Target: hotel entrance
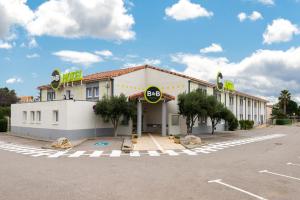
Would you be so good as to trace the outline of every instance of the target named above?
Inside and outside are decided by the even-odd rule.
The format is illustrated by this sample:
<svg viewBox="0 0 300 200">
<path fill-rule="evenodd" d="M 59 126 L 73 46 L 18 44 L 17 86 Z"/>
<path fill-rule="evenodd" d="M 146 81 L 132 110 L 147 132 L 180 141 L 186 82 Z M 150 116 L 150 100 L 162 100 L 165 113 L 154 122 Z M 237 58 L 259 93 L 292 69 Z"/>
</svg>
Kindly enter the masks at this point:
<svg viewBox="0 0 300 200">
<path fill-rule="evenodd" d="M 136 132 L 139 137 L 143 134 L 141 133 L 147 133 L 158 134 L 162 136 L 166 136 L 167 134 L 167 122 L 168 118 L 167 103 L 172 100 L 175 100 L 175 97 L 165 93 L 161 93 L 161 97 L 156 102 L 152 103 L 147 100 L 145 96 L 145 92 L 139 92 L 141 93 L 134 94 L 130 96 L 129 97 L 130 100 L 136 100 L 137 102 L 137 120 L 133 123 L 136 127 Z"/>
</svg>

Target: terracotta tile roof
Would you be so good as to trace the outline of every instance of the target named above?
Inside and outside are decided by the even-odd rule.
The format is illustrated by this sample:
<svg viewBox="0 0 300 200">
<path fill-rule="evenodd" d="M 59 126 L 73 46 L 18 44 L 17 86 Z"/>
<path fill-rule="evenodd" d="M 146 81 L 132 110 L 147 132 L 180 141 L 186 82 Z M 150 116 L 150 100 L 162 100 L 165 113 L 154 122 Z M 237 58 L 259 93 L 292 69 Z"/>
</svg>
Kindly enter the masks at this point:
<svg viewBox="0 0 300 200">
<path fill-rule="evenodd" d="M 157 70 L 166 73 L 185 78 L 200 84 L 210 87 L 216 87 L 216 85 L 209 82 L 205 81 L 192 77 L 179 73 L 160 68 L 148 65 L 141 65 L 143 66 L 138 66 L 134 67 L 121 69 L 102 72 L 101 72 L 89 75 L 83 77 L 83 82 L 91 82 L 105 79 L 109 79 L 126 74 L 137 71 L 142 69 L 146 69 L 147 68 Z M 267 102 L 267 100 L 257 97 L 244 93 L 236 91 L 235 91 L 237 94 L 242 96 L 249 97 L 266 102 Z M 51 88 L 50 85 L 44 85 L 37 88 L 40 90 L 41 89 L 47 89 Z"/>
<path fill-rule="evenodd" d="M 138 99 L 136 98 L 144 97 L 144 92 L 142 91 L 143 92 L 136 93 L 132 95 L 131 94 L 128 98 L 131 100 Z M 175 97 L 171 95 L 166 93 L 162 93 L 162 98 L 163 98 L 168 101 L 173 100 L 175 100 Z"/>
</svg>

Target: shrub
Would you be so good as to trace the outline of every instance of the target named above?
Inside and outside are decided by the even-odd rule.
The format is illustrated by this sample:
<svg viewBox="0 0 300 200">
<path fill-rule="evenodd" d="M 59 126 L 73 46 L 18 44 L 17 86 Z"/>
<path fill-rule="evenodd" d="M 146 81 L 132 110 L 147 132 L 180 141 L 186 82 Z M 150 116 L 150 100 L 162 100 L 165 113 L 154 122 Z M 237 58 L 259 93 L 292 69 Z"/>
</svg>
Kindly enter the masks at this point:
<svg viewBox="0 0 300 200">
<path fill-rule="evenodd" d="M 7 130 L 7 124 L 8 122 L 6 118 L 2 118 L 4 119 L 0 119 L 0 132 L 6 132 Z"/>
<path fill-rule="evenodd" d="M 285 125 L 292 124 L 292 120 L 290 119 L 276 119 L 276 125 Z"/>
<path fill-rule="evenodd" d="M 233 131 L 237 129 L 239 124 L 238 120 L 234 117 L 234 118 L 228 121 L 228 129 L 231 131 Z"/>
<path fill-rule="evenodd" d="M 254 121 L 250 120 L 241 120 L 239 121 L 240 127 L 240 129 L 244 130 L 248 130 L 253 128 L 254 124 Z"/>
<path fill-rule="evenodd" d="M 0 107 L 0 119 L 4 118 L 6 116 L 10 116 L 11 112 L 11 111 L 10 107 Z"/>
</svg>

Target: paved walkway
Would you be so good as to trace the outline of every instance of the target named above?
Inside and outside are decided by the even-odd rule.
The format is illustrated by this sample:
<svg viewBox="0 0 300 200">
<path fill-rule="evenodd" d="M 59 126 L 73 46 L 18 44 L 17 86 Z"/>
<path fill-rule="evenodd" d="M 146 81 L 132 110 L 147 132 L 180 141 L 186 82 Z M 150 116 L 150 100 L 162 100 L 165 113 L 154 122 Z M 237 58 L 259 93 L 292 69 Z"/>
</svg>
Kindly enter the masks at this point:
<svg viewBox="0 0 300 200">
<path fill-rule="evenodd" d="M 185 147 L 180 144 L 173 143 L 175 142 L 167 137 L 163 137 L 159 135 L 153 135 L 149 133 L 143 133 L 142 137 L 138 138 L 138 140 L 137 144 L 134 144 L 134 150 L 159 150 L 163 152 L 166 150 L 178 150 L 185 149 Z"/>
</svg>

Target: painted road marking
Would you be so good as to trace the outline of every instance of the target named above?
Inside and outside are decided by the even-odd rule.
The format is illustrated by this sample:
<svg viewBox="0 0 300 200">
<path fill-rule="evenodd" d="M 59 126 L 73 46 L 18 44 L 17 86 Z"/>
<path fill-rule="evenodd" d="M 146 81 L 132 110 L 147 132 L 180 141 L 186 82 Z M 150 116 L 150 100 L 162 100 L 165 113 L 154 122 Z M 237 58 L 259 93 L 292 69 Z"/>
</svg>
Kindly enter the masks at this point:
<svg viewBox="0 0 300 200">
<path fill-rule="evenodd" d="M 271 172 L 267 170 L 262 170 L 258 172 L 261 173 L 266 173 L 274 175 L 283 177 L 295 180 L 300 181 L 300 178 L 290 176 L 282 174 Z"/>
<path fill-rule="evenodd" d="M 164 152 L 164 150 L 154 137 L 149 133 L 148 134 L 153 142 L 161 152 Z"/>
<path fill-rule="evenodd" d="M 109 156 L 112 157 L 120 157 L 121 153 L 121 151 L 119 150 L 113 150 Z"/>
<path fill-rule="evenodd" d="M 171 156 L 177 156 L 180 155 L 173 150 L 167 150 L 164 152 Z"/>
<path fill-rule="evenodd" d="M 140 155 L 139 151 L 132 151 L 131 153 L 130 151 L 130 156 L 133 157 L 140 157 Z"/>
<path fill-rule="evenodd" d="M 196 148 L 194 151 L 198 153 L 200 153 L 209 154 L 210 152 L 204 149 L 200 148 Z"/>
<path fill-rule="evenodd" d="M 69 157 L 75 157 L 73 158 L 78 157 L 79 157 L 85 153 L 85 151 L 76 151 L 76 152 L 68 156 Z"/>
<path fill-rule="evenodd" d="M 193 151 L 187 149 L 183 149 L 182 152 L 186 153 L 188 155 L 197 155 L 197 153 Z"/>
<path fill-rule="evenodd" d="M 300 166 L 300 164 L 296 163 L 292 163 L 291 162 L 287 163 L 287 165 L 298 166 Z"/>
<path fill-rule="evenodd" d="M 160 156 L 160 154 L 156 151 L 148 151 L 149 156 Z"/>
<path fill-rule="evenodd" d="M 90 153 L 89 157 L 100 157 L 103 153 L 103 151 L 99 151 L 98 150 L 94 151 L 91 155 Z"/>
<path fill-rule="evenodd" d="M 47 157 L 52 158 L 57 158 L 61 156 L 62 156 L 68 152 L 66 151 L 58 151 L 58 152 Z"/>
<path fill-rule="evenodd" d="M 250 196 L 254 197 L 261 200 L 267 200 L 267 199 L 252 193 L 237 187 L 226 183 L 221 181 L 223 180 L 221 179 L 218 179 L 214 180 L 208 181 L 208 183 L 217 183 L 219 184 L 227 187 L 238 191 L 249 195 Z"/>
</svg>

